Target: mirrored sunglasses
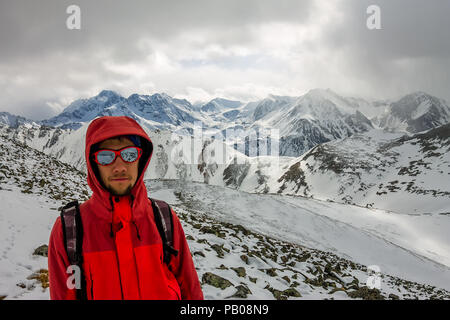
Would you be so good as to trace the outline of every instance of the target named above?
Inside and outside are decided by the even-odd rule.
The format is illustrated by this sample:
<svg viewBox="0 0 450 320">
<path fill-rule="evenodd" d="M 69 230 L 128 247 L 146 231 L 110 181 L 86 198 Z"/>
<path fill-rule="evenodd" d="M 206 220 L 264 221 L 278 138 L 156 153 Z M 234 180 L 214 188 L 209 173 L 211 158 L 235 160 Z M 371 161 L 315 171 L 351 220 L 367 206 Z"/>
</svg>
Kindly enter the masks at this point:
<svg viewBox="0 0 450 320">
<path fill-rule="evenodd" d="M 115 160 L 117 156 L 120 156 L 125 163 L 131 163 L 137 161 L 141 156 L 143 152 L 141 148 L 132 146 L 130 147 L 126 147 L 119 150 L 103 149 L 98 151 L 93 154 L 94 161 L 98 164 L 104 166 L 112 164 Z"/>
</svg>

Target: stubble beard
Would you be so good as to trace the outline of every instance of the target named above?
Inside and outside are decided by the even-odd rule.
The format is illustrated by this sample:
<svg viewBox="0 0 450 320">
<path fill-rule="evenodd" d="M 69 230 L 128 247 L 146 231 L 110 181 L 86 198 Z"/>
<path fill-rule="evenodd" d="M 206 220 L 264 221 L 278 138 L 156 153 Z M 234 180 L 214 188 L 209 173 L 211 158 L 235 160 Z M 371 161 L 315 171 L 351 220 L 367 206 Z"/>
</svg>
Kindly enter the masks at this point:
<svg viewBox="0 0 450 320">
<path fill-rule="evenodd" d="M 131 191 L 134 185 L 134 183 L 131 183 L 130 181 L 130 183 L 126 189 L 122 191 L 118 190 L 115 188 L 110 184 L 107 186 L 107 190 L 114 196 L 121 196 L 130 195 L 131 193 Z"/>
<path fill-rule="evenodd" d="M 125 190 L 121 192 L 117 190 L 110 186 L 109 185 L 108 190 L 112 195 L 117 196 L 121 196 L 130 195 L 133 187 L 134 186 L 130 184 Z"/>
</svg>

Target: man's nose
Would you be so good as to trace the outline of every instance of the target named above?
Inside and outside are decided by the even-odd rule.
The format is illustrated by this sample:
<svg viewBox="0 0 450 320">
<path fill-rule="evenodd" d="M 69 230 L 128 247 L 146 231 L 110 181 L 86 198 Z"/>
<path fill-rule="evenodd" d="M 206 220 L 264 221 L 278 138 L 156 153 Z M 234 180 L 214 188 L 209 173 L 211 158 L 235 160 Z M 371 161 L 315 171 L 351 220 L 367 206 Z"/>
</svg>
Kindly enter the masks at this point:
<svg viewBox="0 0 450 320">
<path fill-rule="evenodd" d="M 123 161 L 121 157 L 118 156 L 115 160 L 113 164 L 113 173 L 118 173 L 125 172 L 127 171 L 127 167 L 125 162 Z"/>
</svg>

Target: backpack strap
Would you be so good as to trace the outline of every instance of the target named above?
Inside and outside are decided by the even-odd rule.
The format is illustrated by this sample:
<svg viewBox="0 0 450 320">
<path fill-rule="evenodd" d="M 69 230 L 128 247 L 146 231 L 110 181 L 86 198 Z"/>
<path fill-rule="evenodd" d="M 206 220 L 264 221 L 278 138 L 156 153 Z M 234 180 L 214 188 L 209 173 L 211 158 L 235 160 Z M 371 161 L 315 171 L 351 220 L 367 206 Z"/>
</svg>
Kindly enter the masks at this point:
<svg viewBox="0 0 450 320">
<path fill-rule="evenodd" d="M 170 266 L 169 266 L 172 255 L 177 256 L 178 254 L 178 250 L 175 250 L 173 246 L 173 218 L 170 207 L 166 202 L 160 200 L 149 198 L 151 202 L 153 211 L 154 212 L 155 222 L 161 237 L 163 245 L 163 260 L 167 265 L 170 270 Z"/>
<path fill-rule="evenodd" d="M 81 273 L 81 288 L 76 288 L 76 295 L 78 300 L 86 300 L 86 283 L 82 263 L 83 265 L 82 248 L 83 232 L 81 218 L 78 201 L 74 201 L 69 203 L 62 208 L 60 213 L 61 219 L 64 243 L 69 261 L 70 265 L 77 265 Z"/>
</svg>

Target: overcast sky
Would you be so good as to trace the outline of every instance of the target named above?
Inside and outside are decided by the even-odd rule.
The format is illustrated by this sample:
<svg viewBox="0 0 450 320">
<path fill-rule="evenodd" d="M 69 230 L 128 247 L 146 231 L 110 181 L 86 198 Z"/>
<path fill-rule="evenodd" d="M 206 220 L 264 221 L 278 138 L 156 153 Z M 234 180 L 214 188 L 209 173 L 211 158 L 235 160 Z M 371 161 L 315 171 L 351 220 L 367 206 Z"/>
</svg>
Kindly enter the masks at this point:
<svg viewBox="0 0 450 320">
<path fill-rule="evenodd" d="M 6 111 L 38 120 L 55 115 L 75 99 L 94 96 L 104 89 L 114 90 L 126 97 L 133 93 L 148 94 L 163 92 L 175 97 L 188 99 L 192 103 L 219 97 L 248 101 L 263 98 L 270 94 L 299 96 L 314 88 L 329 88 L 342 95 L 382 99 L 394 99 L 414 91 L 424 91 L 450 101 L 450 18 L 450 1 L 379 0 L 306 0 L 266 0 L 104 1 L 55 0 L 47 1 L 0 0 L 0 111 Z M 66 26 L 67 6 L 77 4 L 81 10 L 81 30 L 69 30 Z M 371 3 L 380 6 L 381 30 L 368 30 L 366 22 L 370 15 L 365 11 Z"/>
</svg>

